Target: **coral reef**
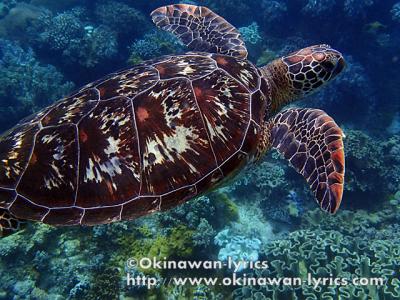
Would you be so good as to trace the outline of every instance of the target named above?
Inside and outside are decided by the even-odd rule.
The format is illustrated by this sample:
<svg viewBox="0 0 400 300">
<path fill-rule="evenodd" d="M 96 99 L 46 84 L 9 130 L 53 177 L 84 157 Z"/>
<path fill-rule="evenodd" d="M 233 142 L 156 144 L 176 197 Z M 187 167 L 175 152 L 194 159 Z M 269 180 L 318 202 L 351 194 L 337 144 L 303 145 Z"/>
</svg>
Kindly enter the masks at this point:
<svg viewBox="0 0 400 300">
<path fill-rule="evenodd" d="M 246 169 L 237 179 L 234 184 L 232 188 L 237 188 L 239 189 L 245 187 L 249 190 L 256 190 L 267 198 L 273 194 L 277 194 L 282 191 L 285 195 L 287 188 L 287 183 L 285 175 L 285 168 L 280 163 L 276 163 L 270 160 L 266 160 L 257 165 L 255 165 Z"/>
<path fill-rule="evenodd" d="M 373 5 L 375 1 L 373 0 L 345 0 L 344 3 L 344 12 L 345 12 L 347 16 L 354 18 L 355 17 L 365 16 L 367 8 Z"/>
<path fill-rule="evenodd" d="M 318 16 L 318 17 L 326 15 L 332 12 L 332 11 L 336 4 L 336 0 L 308 0 L 307 4 L 302 8 L 303 15 L 304 14 L 308 16 L 310 15 L 314 17 Z"/>
<path fill-rule="evenodd" d="M 63 75 L 52 65 L 43 65 L 37 59 L 32 49 L 23 50 L 17 43 L 6 40 L 0 40 L 0 115 L 1 113 L 0 130 L 6 129 L 24 117 L 62 97 L 72 90 L 73 86 L 72 82 L 65 82 Z"/>
<path fill-rule="evenodd" d="M 286 14 L 288 10 L 287 4 L 283 1 L 265 0 L 263 0 L 261 3 L 263 10 L 263 18 L 265 22 L 269 24 L 278 20 L 282 19 Z"/>
<path fill-rule="evenodd" d="M 315 290 L 312 285 L 307 283 L 293 286 L 277 285 L 250 286 L 240 287 L 233 292 L 233 299 L 304 299 L 308 297 L 315 299 L 334 299 L 339 294 L 345 299 L 396 299 L 400 297 L 400 282 L 398 278 L 400 271 L 400 263 L 399 259 L 400 247 L 394 240 L 376 240 L 370 241 L 365 239 L 349 237 L 335 231 L 313 230 L 298 230 L 290 233 L 287 239 L 278 240 L 265 245 L 263 249 L 264 257 L 269 262 L 269 268 L 255 270 L 253 276 L 260 279 L 271 278 L 290 278 L 297 277 L 307 281 L 307 272 L 314 278 L 338 278 L 347 280 L 348 284 L 319 285 Z M 362 277 L 370 278 L 375 277 L 382 278 L 384 285 L 370 285 L 364 286 L 351 284 L 351 280 Z"/>
<path fill-rule="evenodd" d="M 249 51 L 249 59 L 260 65 L 310 44 L 327 43 L 344 52 L 348 67 L 334 83 L 297 105 L 322 108 L 332 115 L 345 132 L 346 170 L 345 193 L 341 208 L 334 216 L 328 215 L 316 207 L 305 180 L 274 153 L 250 166 L 226 186 L 174 209 L 128 222 L 121 222 L 87 228 L 55 228 L 38 224 L 28 224 L 26 230 L 0 240 L 0 270 L 11 270 L 2 272 L 0 283 L 0 299 L 248 299 L 400 299 L 400 249 L 397 241 L 400 234 L 400 152 L 398 87 L 400 3 L 369 0 L 265 0 L 259 1 L 219 0 L 179 2 L 208 6 L 240 29 Z M 71 77 L 78 84 L 101 77 L 112 70 L 159 56 L 188 51 L 173 35 L 155 29 L 148 15 L 156 6 L 166 5 L 165 1 L 131 1 L 100 0 L 96 1 L 2 0 L 0 7 L 0 131 L 9 128 L 21 118 L 47 105 L 71 91 Z M 190 272 L 128 267 L 128 258 L 153 257 L 170 260 L 226 260 L 229 255 L 235 260 L 267 260 L 270 268 L 262 270 L 239 270 L 238 275 L 259 278 L 305 277 L 308 272 L 314 277 L 382 277 L 385 282 L 385 286 L 318 286 L 300 285 L 289 288 L 282 285 L 246 286 L 229 288 L 217 286 L 177 286 L 161 284 L 150 290 L 143 286 L 125 286 L 124 275 L 151 276 L 161 281 L 176 276 L 221 277 L 230 273 L 225 271 Z"/>
<path fill-rule="evenodd" d="M 346 190 L 351 191 L 380 195 L 382 197 L 398 190 L 400 181 L 398 171 L 400 167 L 397 159 L 398 149 L 399 137 L 395 135 L 385 141 L 370 136 L 362 131 L 347 129 L 346 132 L 345 146 L 347 159 L 347 174 Z M 387 182 L 382 186 L 381 182 Z"/>
<path fill-rule="evenodd" d="M 221 261 L 226 262 L 230 259 L 235 262 L 253 262 L 258 261 L 259 257 L 259 252 L 261 245 L 261 241 L 256 238 L 247 238 L 243 236 L 233 235 L 229 229 L 224 229 L 215 236 L 214 241 L 216 245 L 221 246 L 218 255 L 218 259 Z M 240 267 L 233 271 L 239 272 L 243 271 L 247 267 L 241 263 Z"/>
<path fill-rule="evenodd" d="M 130 55 L 129 62 L 132 64 L 136 64 L 148 59 L 167 54 L 172 53 L 177 53 L 182 52 L 183 47 L 179 40 L 169 33 L 158 30 L 154 30 L 148 33 L 147 33 L 141 38 L 134 41 L 129 48 L 131 54 Z"/>
<path fill-rule="evenodd" d="M 240 32 L 243 39 L 246 43 L 252 44 L 254 45 L 261 42 L 261 38 L 259 30 L 259 25 L 255 22 L 254 22 L 248 26 L 239 28 L 239 32 Z"/>
<path fill-rule="evenodd" d="M 9 13 L 10 9 L 14 7 L 16 5 L 17 1 L 15 0 L 5 0 L 1 2 L 0 3 L 0 18 L 4 17 L 5 16 Z"/>
<path fill-rule="evenodd" d="M 117 53 L 118 47 L 118 43 L 116 33 L 111 30 L 107 27 L 102 25 L 98 26 L 92 25 L 81 20 L 86 13 L 84 9 L 78 7 L 54 16 L 50 11 L 42 14 L 41 18 L 38 19 L 30 31 L 36 45 L 41 49 L 45 48 L 56 52 L 68 59 L 70 63 L 77 62 L 86 67 L 92 67 L 107 59 L 111 58 Z"/>
<path fill-rule="evenodd" d="M 148 17 L 143 15 L 143 13 L 132 7 L 126 4 L 119 1 L 100 1 L 100 3 L 96 4 L 95 12 L 94 13 L 97 21 L 106 26 L 110 28 L 114 31 L 118 33 L 121 38 L 127 38 L 132 39 L 132 37 L 137 36 L 145 32 L 150 26 Z"/>
<path fill-rule="evenodd" d="M 400 2 L 399 2 L 395 4 L 394 4 L 391 10 L 392 18 L 393 20 L 398 21 L 400 22 Z"/>
<path fill-rule="evenodd" d="M 376 108 L 377 103 L 376 92 L 372 83 L 364 66 L 358 62 L 351 56 L 346 56 L 346 68 L 341 75 L 340 80 L 335 81 L 312 97 L 313 106 L 322 107 L 329 110 L 338 115 L 337 121 L 347 120 L 351 117 L 354 121 L 353 122 L 361 123 L 371 116 Z M 353 104 L 350 108 L 348 105 L 345 112 L 342 108 L 349 97 L 351 98 Z"/>
<path fill-rule="evenodd" d="M 19 1 L 15 5 L 11 5 L 9 10 L 5 10 L 8 12 L 2 17 L 0 17 L 0 37 L 3 38 L 13 40 L 24 41 L 28 40 L 27 33 L 31 27 L 32 23 L 39 19 L 44 10 L 44 9 L 27 3 Z M 5 2 L 1 1 L 0 4 Z"/>
</svg>

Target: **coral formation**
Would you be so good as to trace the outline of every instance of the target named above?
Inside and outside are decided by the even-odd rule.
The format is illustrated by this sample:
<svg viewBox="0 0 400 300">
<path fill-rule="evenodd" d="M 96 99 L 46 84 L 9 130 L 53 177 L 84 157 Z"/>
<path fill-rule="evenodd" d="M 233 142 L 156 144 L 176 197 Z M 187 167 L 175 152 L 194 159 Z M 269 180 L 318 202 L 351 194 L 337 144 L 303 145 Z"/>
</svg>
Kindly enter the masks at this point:
<svg viewBox="0 0 400 300">
<path fill-rule="evenodd" d="M 308 297 L 315 299 L 334 299 L 338 293 L 345 299 L 396 299 L 400 297 L 400 282 L 398 278 L 400 271 L 400 263 L 399 259 L 400 247 L 394 240 L 376 240 L 370 241 L 365 239 L 349 237 L 335 231 L 313 230 L 298 230 L 290 233 L 287 239 L 274 241 L 264 246 L 263 250 L 264 258 L 270 262 L 268 268 L 255 270 L 253 276 L 260 279 L 264 278 L 289 278 L 298 277 L 304 280 L 308 278 L 307 272 L 314 278 L 345 278 L 350 284 L 334 284 L 320 285 L 314 289 L 312 285 L 306 283 L 292 286 L 278 285 L 248 286 L 238 288 L 233 293 L 233 299 L 304 299 Z M 375 277 L 382 278 L 384 285 L 370 285 L 364 286 L 351 284 L 352 279 L 362 277 L 371 278 Z"/>
<path fill-rule="evenodd" d="M 383 195 L 387 195 L 396 191 L 399 187 L 400 179 L 398 173 L 400 167 L 397 159 L 398 151 L 397 153 L 399 137 L 395 135 L 385 141 L 374 138 L 362 131 L 346 129 L 346 135 L 345 144 L 347 159 L 348 180 L 346 186 L 346 190 L 356 192 L 367 192 L 370 194 Z M 382 181 L 387 183 L 384 185 L 381 184 Z"/>
<path fill-rule="evenodd" d="M 32 49 L 23 50 L 17 43 L 2 39 L 0 41 L 0 99 L 1 117 L 0 126 L 1 130 L 6 129 L 23 117 L 49 104 L 65 95 L 72 90 L 73 86 L 72 82 L 65 82 L 63 75 L 53 66 L 41 64 L 37 59 Z"/>
<path fill-rule="evenodd" d="M 0 18 L 4 17 L 5 16 L 9 13 L 10 9 L 14 7 L 16 5 L 17 1 L 15 0 L 5 0 L 1 2 L 0 3 Z"/>
<path fill-rule="evenodd" d="M 283 1 L 267 0 L 263 0 L 261 3 L 263 10 L 263 17 L 266 23 L 269 23 L 274 22 L 283 18 L 287 12 L 288 8 L 287 4 Z"/>
<path fill-rule="evenodd" d="M 375 1 L 373 0 L 345 0 L 344 3 L 344 11 L 348 17 L 359 17 L 365 15 L 366 11 L 367 8 L 373 5 Z"/>
<path fill-rule="evenodd" d="M 126 4 L 119 1 L 100 1 L 100 3 L 96 4 L 95 12 L 94 12 L 96 19 L 102 24 L 110 28 L 114 31 L 118 33 L 122 39 L 126 37 L 132 39 L 132 37 L 137 36 L 141 34 L 147 30 L 145 29 L 150 27 L 149 21 L 147 17 L 143 15 L 143 13 L 132 7 Z"/>
<path fill-rule="evenodd" d="M 261 241 L 256 238 L 247 238 L 243 236 L 238 236 L 232 235 L 229 229 L 224 229 L 215 236 L 214 241 L 216 245 L 221 246 L 218 255 L 218 259 L 221 261 L 226 262 L 230 259 L 238 263 L 242 261 L 249 262 L 253 262 L 258 261 L 259 257 L 259 252 L 261 245 Z M 245 265 L 241 264 L 240 267 L 233 271 L 240 272 L 245 269 Z"/>
<path fill-rule="evenodd" d="M 245 170 L 225 187 L 168 211 L 129 222 L 122 222 L 88 228 L 57 228 L 36 224 L 26 226 L 25 230 L 0 240 L 0 269 L 13 272 L 2 272 L 0 284 L 0 299 L 226 299 L 400 299 L 400 250 L 397 242 L 400 232 L 400 153 L 398 83 L 400 3 L 368 0 L 266 0 L 260 1 L 209 0 L 180 2 L 208 6 L 240 30 L 248 46 L 250 60 L 260 65 L 310 44 L 327 43 L 344 51 L 347 67 L 338 80 L 305 101 L 295 104 L 324 109 L 345 129 L 346 181 L 344 199 L 340 210 L 332 217 L 317 208 L 303 179 L 274 153 Z M 183 52 L 187 50 L 174 36 L 153 28 L 148 13 L 165 1 L 128 1 L 100 0 L 96 1 L 2 0 L 0 8 L 0 131 L 9 128 L 20 119 L 70 92 L 73 86 L 69 79 L 80 85 L 129 63 L 134 64 L 162 55 Z M 127 258 L 153 257 L 172 260 L 225 260 L 229 257 L 251 260 L 260 259 L 270 262 L 266 270 L 238 270 L 250 277 L 305 277 L 308 272 L 315 277 L 383 277 L 385 286 L 321 286 L 314 290 L 311 286 L 296 286 L 290 288 L 280 285 L 234 287 L 235 291 L 217 286 L 180 286 L 162 285 L 150 290 L 143 286 L 126 286 L 124 276 L 128 273 L 134 276 L 150 275 L 158 279 L 180 276 L 184 273 L 168 270 L 129 268 L 126 263 Z M 225 271 L 207 271 L 206 276 L 222 276 Z M 204 276 L 204 272 L 189 272 L 191 276 Z"/>
<path fill-rule="evenodd" d="M 261 38 L 259 30 L 259 25 L 255 22 L 254 22 L 248 26 L 244 27 L 240 27 L 239 30 L 244 41 L 253 45 L 261 42 Z"/>
<path fill-rule="evenodd" d="M 132 64 L 136 64 L 148 59 L 149 59 L 169 53 L 178 53 L 182 51 L 182 44 L 175 37 L 168 33 L 158 30 L 154 30 L 145 34 L 143 37 L 134 41 L 129 48 L 131 54 L 130 55 L 129 62 Z"/>
<path fill-rule="evenodd" d="M 116 33 L 112 31 L 107 27 L 102 25 L 96 26 L 89 24 L 85 24 L 81 19 L 86 12 L 83 8 L 75 8 L 68 11 L 54 15 L 49 10 L 45 13 L 34 23 L 34 27 L 30 31 L 34 38 L 36 45 L 40 48 L 46 48 L 60 53 L 71 62 L 77 62 L 86 67 L 92 67 L 106 59 L 110 59 L 117 53 L 118 43 Z"/>
<path fill-rule="evenodd" d="M 315 17 L 316 16 L 322 16 L 331 13 L 336 4 L 336 0 L 308 0 L 307 4 L 302 8 L 302 12 L 306 15 L 308 16 L 310 15 Z"/>
<path fill-rule="evenodd" d="M 391 10 L 392 18 L 393 20 L 398 21 L 400 22 L 400 2 L 399 2 L 395 4 L 394 4 Z"/>
</svg>

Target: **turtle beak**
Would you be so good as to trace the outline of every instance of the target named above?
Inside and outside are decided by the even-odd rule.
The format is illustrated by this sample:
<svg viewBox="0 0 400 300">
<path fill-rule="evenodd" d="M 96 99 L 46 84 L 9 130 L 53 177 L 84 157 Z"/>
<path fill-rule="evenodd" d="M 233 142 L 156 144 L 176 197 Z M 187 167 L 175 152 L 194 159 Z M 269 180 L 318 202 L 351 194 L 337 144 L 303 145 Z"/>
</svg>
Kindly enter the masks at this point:
<svg viewBox="0 0 400 300">
<path fill-rule="evenodd" d="M 332 78 L 336 77 L 338 74 L 342 72 L 346 65 L 344 58 L 341 55 L 332 73 Z"/>
</svg>

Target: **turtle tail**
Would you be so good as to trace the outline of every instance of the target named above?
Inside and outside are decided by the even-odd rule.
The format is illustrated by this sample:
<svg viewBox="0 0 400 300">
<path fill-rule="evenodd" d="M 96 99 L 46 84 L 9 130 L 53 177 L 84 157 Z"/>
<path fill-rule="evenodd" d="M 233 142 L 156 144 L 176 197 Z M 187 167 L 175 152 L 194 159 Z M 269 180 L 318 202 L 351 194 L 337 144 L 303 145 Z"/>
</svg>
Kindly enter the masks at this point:
<svg viewBox="0 0 400 300">
<path fill-rule="evenodd" d="M 16 218 L 9 213 L 8 210 L 4 209 L 5 208 L 0 208 L 0 238 L 8 236 L 22 229 L 25 223 L 25 222 L 21 220 Z"/>
</svg>

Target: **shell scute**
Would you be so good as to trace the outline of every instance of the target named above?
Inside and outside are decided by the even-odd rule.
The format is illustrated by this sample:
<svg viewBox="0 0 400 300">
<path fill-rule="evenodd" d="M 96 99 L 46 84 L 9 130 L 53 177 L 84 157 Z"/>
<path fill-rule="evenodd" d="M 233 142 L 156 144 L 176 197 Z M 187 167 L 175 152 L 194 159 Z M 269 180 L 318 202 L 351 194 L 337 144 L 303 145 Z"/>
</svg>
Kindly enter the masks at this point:
<svg viewBox="0 0 400 300">
<path fill-rule="evenodd" d="M 263 120 L 264 120 L 267 107 L 267 98 L 264 93 L 263 93 L 259 90 L 252 94 L 251 99 L 251 109 L 252 119 L 255 123 L 259 125 L 262 124 Z"/>
<path fill-rule="evenodd" d="M 221 165 L 220 168 L 225 177 L 231 176 L 235 174 L 237 170 L 240 170 L 244 165 L 247 161 L 247 159 L 246 155 L 242 152 L 237 152 Z"/>
<path fill-rule="evenodd" d="M 34 139 L 35 135 L 40 129 L 37 124 L 30 124 L 29 123 L 21 125 L 15 127 L 3 135 L 0 139 L 0 155 L 3 159 L 0 160 L 0 187 L 14 188 L 22 175 L 28 163 L 34 143 Z"/>
<path fill-rule="evenodd" d="M 197 190 L 199 193 L 203 193 L 208 191 L 213 187 L 224 180 L 224 175 L 220 168 L 212 170 L 209 174 L 205 176 L 196 184 Z"/>
<path fill-rule="evenodd" d="M 193 79 L 201 77 L 206 75 L 210 73 L 216 69 L 216 64 L 214 60 L 206 56 L 190 55 L 186 55 L 184 56 L 179 56 L 173 57 L 166 61 L 154 64 L 154 67 L 158 70 L 161 79 L 169 79 L 177 77 L 185 77 L 189 79 Z"/>
<path fill-rule="evenodd" d="M 16 199 L 17 195 L 16 191 L 15 190 L 1 189 L 0 187 L 0 207 L 7 208 L 9 207 L 12 202 Z"/>
<path fill-rule="evenodd" d="M 59 225 L 75 225 L 79 224 L 82 216 L 84 212 L 84 210 L 79 208 L 73 207 L 67 207 L 69 208 L 52 209 L 47 213 L 43 220 L 43 222 L 47 224 L 56 226 Z"/>
<path fill-rule="evenodd" d="M 0 149 L 10 160 L 13 170 L 6 169 L 5 161 L 0 161 L 0 206 L 7 207 L 19 218 L 41 221 L 53 225 L 72 225 L 77 224 L 92 225 L 132 219 L 157 211 L 169 209 L 213 188 L 238 171 L 251 157 L 258 141 L 257 124 L 262 118 L 264 91 L 251 93 L 260 84 L 252 65 L 247 66 L 240 60 L 229 57 L 198 53 L 190 53 L 185 55 L 171 56 L 149 61 L 133 68 L 116 73 L 85 87 L 73 95 L 56 103 L 29 120 L 40 124 L 23 124 L 1 139 Z M 16 169 L 16 173 L 8 178 L 3 175 Z M 13 190 L 15 185 L 20 197 Z M 248 71 L 239 72 L 240 67 Z M 32 182 L 39 182 L 33 187 Z"/>
<path fill-rule="evenodd" d="M 41 221 L 44 216 L 49 212 L 49 209 L 35 204 L 25 198 L 21 196 L 17 196 L 16 200 L 15 200 L 9 208 L 10 213 L 15 216 L 22 219 L 27 220 L 37 221 Z"/>
<path fill-rule="evenodd" d="M 160 208 L 163 211 L 167 210 L 185 202 L 189 199 L 195 197 L 197 194 L 197 190 L 195 186 L 194 185 L 192 186 L 188 186 L 172 192 L 168 194 L 161 197 L 161 201 Z"/>
<path fill-rule="evenodd" d="M 160 206 L 160 201 L 161 201 L 160 197 L 148 197 L 144 196 L 133 200 L 123 205 L 123 206 L 121 214 L 121 219 L 124 220 L 129 220 L 142 216 L 146 215 L 152 212 L 158 211 Z"/>
<path fill-rule="evenodd" d="M 41 118 L 41 123 L 43 127 L 63 125 L 66 124 L 76 124 L 88 113 L 94 108 L 97 103 L 99 99 L 99 92 L 95 89 L 86 89 L 73 96 L 67 98 L 55 104 L 53 108 Z"/>
<path fill-rule="evenodd" d="M 117 206 L 113 207 L 101 207 L 94 209 L 89 209 L 85 210 L 85 212 L 81 220 L 81 224 L 84 225 L 93 225 L 109 223 L 115 221 L 120 220 L 121 206 Z"/>
<path fill-rule="evenodd" d="M 172 79 L 167 81 L 161 81 L 149 91 L 140 95 L 133 100 L 134 107 L 137 115 L 136 120 L 139 137 L 143 163 L 143 195 L 160 195 L 189 184 L 192 184 L 207 173 L 215 164 L 215 160 L 203 122 L 194 97 L 190 82 L 184 79 Z"/>
<path fill-rule="evenodd" d="M 121 204 L 138 195 L 140 188 L 140 159 L 138 149 L 138 142 L 132 109 L 132 101 L 127 98 L 121 97 L 112 101 L 100 102 L 98 106 L 79 124 L 79 141 L 80 149 L 79 172 L 79 188 L 77 194 L 76 205 L 86 208 Z"/>
<path fill-rule="evenodd" d="M 260 82 L 260 76 L 257 69 L 250 62 L 246 60 L 239 60 L 233 57 L 224 55 L 217 54 L 213 54 L 212 57 L 216 62 L 219 68 L 224 70 L 231 76 L 240 82 L 251 92 L 253 92 L 259 88 Z"/>
<path fill-rule="evenodd" d="M 72 206 L 74 203 L 75 192 L 77 183 L 76 174 L 78 155 L 78 150 L 76 140 L 76 127 L 73 125 L 65 125 L 60 127 L 44 128 L 37 135 L 35 141 L 35 146 L 26 169 L 17 187 L 17 192 L 37 204 L 49 207 L 57 207 Z"/>
<path fill-rule="evenodd" d="M 98 91 L 99 91 L 101 100 L 108 100 L 112 98 L 117 97 L 124 96 L 129 98 L 134 97 L 139 93 L 144 91 L 150 88 L 158 82 L 159 78 L 158 72 L 152 65 L 148 65 L 141 66 L 122 71 L 118 73 L 113 74 L 95 86 Z"/>
<path fill-rule="evenodd" d="M 196 96 L 199 107 L 204 117 L 205 124 L 209 134 L 212 146 L 219 164 L 223 163 L 226 159 L 238 150 L 245 134 L 245 131 L 250 120 L 250 112 L 249 110 L 250 96 L 247 90 L 240 83 L 233 79 L 222 71 L 218 70 L 203 78 L 193 81 L 193 87 L 196 92 Z"/>
</svg>

